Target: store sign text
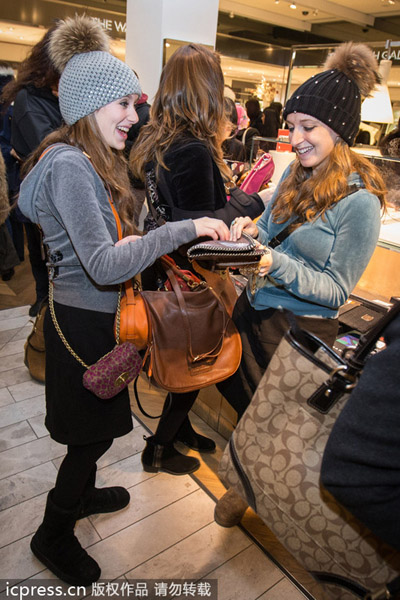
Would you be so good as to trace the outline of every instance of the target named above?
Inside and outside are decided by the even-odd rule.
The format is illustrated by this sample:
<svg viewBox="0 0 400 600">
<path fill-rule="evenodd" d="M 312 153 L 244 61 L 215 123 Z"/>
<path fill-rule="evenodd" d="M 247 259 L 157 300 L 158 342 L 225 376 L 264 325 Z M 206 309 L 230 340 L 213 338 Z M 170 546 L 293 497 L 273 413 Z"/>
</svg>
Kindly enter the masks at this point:
<svg viewBox="0 0 400 600">
<path fill-rule="evenodd" d="M 386 49 L 381 49 L 383 50 L 376 50 L 374 53 L 377 60 L 379 61 L 382 59 L 396 61 L 400 61 L 400 49 L 392 50 L 390 52 Z"/>
<path fill-rule="evenodd" d="M 114 30 L 120 33 L 126 34 L 126 22 L 117 21 L 109 19 L 103 19 L 96 17 L 92 17 L 96 22 L 100 23 L 101 26 L 107 31 L 112 31 Z"/>
</svg>

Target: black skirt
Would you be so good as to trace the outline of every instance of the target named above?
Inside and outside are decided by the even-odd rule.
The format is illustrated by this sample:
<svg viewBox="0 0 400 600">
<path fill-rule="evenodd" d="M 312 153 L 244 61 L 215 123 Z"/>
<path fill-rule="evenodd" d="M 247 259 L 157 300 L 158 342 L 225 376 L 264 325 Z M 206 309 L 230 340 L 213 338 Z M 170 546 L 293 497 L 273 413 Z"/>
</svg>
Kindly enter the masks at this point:
<svg viewBox="0 0 400 600">
<path fill-rule="evenodd" d="M 49 309 L 45 314 L 44 330 L 46 349 L 46 416 L 45 423 L 51 437 L 58 442 L 70 445 L 82 445 L 108 440 L 125 435 L 133 429 L 128 390 L 124 390 L 110 400 L 102 400 L 82 386 L 82 379 L 85 369 L 69 352 L 60 338 L 53 324 Z M 114 315 L 100 312 L 70 307 L 54 302 L 55 313 L 62 332 L 69 344 L 79 357 L 88 365 L 93 364 L 115 346 L 115 340 L 113 332 Z"/>
</svg>

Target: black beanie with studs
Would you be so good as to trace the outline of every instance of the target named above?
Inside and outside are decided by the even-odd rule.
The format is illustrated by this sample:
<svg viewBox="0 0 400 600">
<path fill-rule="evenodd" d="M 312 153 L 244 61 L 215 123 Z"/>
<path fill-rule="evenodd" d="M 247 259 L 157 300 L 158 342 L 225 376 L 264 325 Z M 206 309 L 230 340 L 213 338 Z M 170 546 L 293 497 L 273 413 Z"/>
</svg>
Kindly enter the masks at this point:
<svg viewBox="0 0 400 600">
<path fill-rule="evenodd" d="M 372 50 L 365 45 L 348 42 L 338 47 L 334 53 L 329 56 L 324 66 L 326 70 L 308 79 L 296 90 L 286 104 L 284 109 L 283 116 L 285 120 L 289 114 L 298 112 L 313 116 L 328 126 L 344 140 L 349 146 L 353 145 L 360 126 L 361 101 L 363 96 L 368 96 L 380 80 L 378 72 L 378 64 Z"/>
</svg>

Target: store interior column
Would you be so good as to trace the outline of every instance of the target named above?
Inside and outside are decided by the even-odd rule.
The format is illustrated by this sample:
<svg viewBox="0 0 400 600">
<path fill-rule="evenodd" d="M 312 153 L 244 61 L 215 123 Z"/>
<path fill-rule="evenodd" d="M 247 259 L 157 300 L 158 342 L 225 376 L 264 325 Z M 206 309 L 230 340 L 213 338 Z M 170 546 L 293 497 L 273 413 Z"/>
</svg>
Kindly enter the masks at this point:
<svg viewBox="0 0 400 600">
<path fill-rule="evenodd" d="M 191 42 L 204 44 L 215 47 L 219 0 L 166 0 L 127 0 L 126 58 L 126 62 L 136 71 L 139 77 L 143 91 L 148 95 L 150 103 L 156 92 L 162 67 L 164 43 L 166 39 L 179 40 L 183 42 Z"/>
</svg>

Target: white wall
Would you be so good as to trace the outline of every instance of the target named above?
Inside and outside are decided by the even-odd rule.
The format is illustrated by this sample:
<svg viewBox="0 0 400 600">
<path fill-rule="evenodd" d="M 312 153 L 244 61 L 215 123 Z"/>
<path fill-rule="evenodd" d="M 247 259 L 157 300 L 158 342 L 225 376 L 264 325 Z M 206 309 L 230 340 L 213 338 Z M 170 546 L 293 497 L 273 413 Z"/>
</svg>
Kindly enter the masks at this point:
<svg viewBox="0 0 400 600">
<path fill-rule="evenodd" d="M 144 92 L 148 94 L 150 103 L 157 89 L 162 66 L 163 40 L 167 38 L 210 45 L 215 47 L 219 0 L 127 0 L 126 61 L 138 74 Z"/>
</svg>

